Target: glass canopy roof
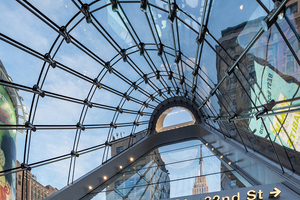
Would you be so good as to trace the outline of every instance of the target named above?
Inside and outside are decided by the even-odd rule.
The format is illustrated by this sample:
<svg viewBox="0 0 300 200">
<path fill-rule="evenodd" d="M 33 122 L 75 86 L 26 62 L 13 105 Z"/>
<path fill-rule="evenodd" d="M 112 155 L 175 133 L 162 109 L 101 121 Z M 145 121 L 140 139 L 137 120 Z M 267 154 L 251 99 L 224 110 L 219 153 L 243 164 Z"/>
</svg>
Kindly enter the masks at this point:
<svg viewBox="0 0 300 200">
<path fill-rule="evenodd" d="M 50 184 L 60 189 L 110 159 L 113 154 L 111 143 L 125 138 L 129 141 L 122 151 L 149 134 L 148 126 L 151 115 L 156 106 L 166 99 L 177 96 L 188 98 L 199 107 L 205 123 L 221 133 L 226 137 L 230 137 L 243 144 L 246 151 L 252 149 L 279 163 L 281 167 L 300 173 L 300 128 L 299 124 L 300 112 L 299 78 L 300 72 L 299 1 L 245 0 L 240 1 L 230 0 L 143 0 L 139 1 L 111 0 L 62 0 L 53 2 L 49 0 L 0 1 L 0 59 L 3 64 L 1 71 L 5 74 L 5 78 L 1 78 L 0 83 L 6 90 L 16 91 L 13 101 L 17 119 L 17 124 L 8 124 L 2 121 L 0 129 L 10 131 L 14 135 L 17 129 L 17 158 L 24 166 L 2 170 L 0 173 L 9 173 L 30 168 L 42 184 Z"/>
</svg>

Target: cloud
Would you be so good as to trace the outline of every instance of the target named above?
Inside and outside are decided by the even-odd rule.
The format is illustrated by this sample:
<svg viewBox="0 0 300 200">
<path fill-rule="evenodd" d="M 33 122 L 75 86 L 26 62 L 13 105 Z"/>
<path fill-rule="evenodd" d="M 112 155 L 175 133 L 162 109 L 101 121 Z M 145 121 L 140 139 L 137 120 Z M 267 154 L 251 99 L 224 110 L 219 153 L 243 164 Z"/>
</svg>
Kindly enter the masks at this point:
<svg viewBox="0 0 300 200">
<path fill-rule="evenodd" d="M 54 40 L 55 36 L 53 31 L 36 17 L 15 1 L 11 1 L 7 2 L 0 2 L 1 15 L 0 19 L 1 27 L 0 29 L 2 33 L 38 51 L 46 53 L 49 50 L 51 42 Z"/>
<path fill-rule="evenodd" d="M 0 8 L 1 12 L 0 21 L 0 32 L 37 51 L 43 54 L 48 52 L 58 33 L 51 28 L 27 10 L 16 1 L 0 1 Z M 30 153 L 29 156 L 29 164 L 33 162 L 40 161 L 64 154 L 70 153 L 73 147 L 76 130 L 39 130 L 32 132 Z M 36 84 L 43 65 L 42 61 L 4 42 L 1 42 L 0 53 L 8 72 L 12 77 L 15 83 L 22 84 L 31 87 Z M 58 125 L 63 124 L 74 125 L 79 121 L 79 117 L 82 111 L 83 105 L 56 99 L 47 96 L 39 99 L 36 115 L 33 123 L 39 125 Z M 59 69 L 50 67 L 42 89 L 48 91 L 84 100 L 87 96 L 92 84 Z M 67 66 L 91 78 L 96 78 L 98 74 L 103 67 L 85 54 L 72 44 L 67 44 L 64 42 L 55 59 Z M 59 26 L 64 25 L 78 10 L 71 1 L 66 0 L 53 3 L 55 2 L 48 0 L 31 0 L 30 2 L 52 20 Z M 38 176 L 38 181 L 45 185 L 50 184 L 55 187 L 62 188 L 67 182 L 67 178 L 70 161 L 69 159 L 32 169 L 32 173 Z M 110 46 L 105 47 L 104 39 L 93 27 L 89 26 L 93 33 L 92 35 L 90 31 L 85 32 L 86 23 L 82 27 L 78 26 L 72 33 L 81 42 L 87 45 L 98 53 L 100 57 L 110 58 L 117 53 Z M 92 169 L 101 164 L 102 155 L 102 150 L 80 156 L 77 163 L 75 177 L 78 178 Z M 79 145 L 80 149 L 103 143 L 106 141 L 108 129 L 101 130 L 87 130 L 82 133 Z M 98 123 L 111 122 L 115 111 L 106 111 L 94 107 L 88 110 L 86 118 L 86 123 L 94 124 Z M 92 101 L 99 103 L 107 104 L 115 107 L 119 104 L 121 97 L 115 95 L 102 89 L 103 90 L 97 90 Z M 103 82 L 114 88 L 116 88 L 124 93 L 130 86 L 112 74 L 105 77 Z M 116 66 L 124 76 L 128 77 L 134 81 L 141 77 L 127 64 L 121 61 Z M 18 159 L 22 162 L 25 139 L 25 134 L 22 135 L 18 134 Z M 25 105 L 30 107 L 33 94 L 20 91 L 19 95 L 23 96 Z M 135 117 L 135 115 L 128 116 L 124 114 L 119 118 L 118 122 L 127 122 Z M 130 108 L 139 109 L 140 105 L 134 103 L 130 101 L 126 102 L 124 108 Z M 115 130 L 129 134 L 131 127 L 119 128 Z M 134 92 L 138 98 L 142 94 Z M 154 90 L 148 86 L 150 90 Z M 99 44 L 103 45 L 98 47 Z"/>
<path fill-rule="evenodd" d="M 71 1 L 67 0 L 61 0 L 53 2 L 52 0 L 42 0 L 44 1 L 36 0 L 32 0 L 29 2 L 42 12 L 49 18 L 53 21 L 58 25 L 61 26 L 66 24 L 79 10 Z"/>
</svg>

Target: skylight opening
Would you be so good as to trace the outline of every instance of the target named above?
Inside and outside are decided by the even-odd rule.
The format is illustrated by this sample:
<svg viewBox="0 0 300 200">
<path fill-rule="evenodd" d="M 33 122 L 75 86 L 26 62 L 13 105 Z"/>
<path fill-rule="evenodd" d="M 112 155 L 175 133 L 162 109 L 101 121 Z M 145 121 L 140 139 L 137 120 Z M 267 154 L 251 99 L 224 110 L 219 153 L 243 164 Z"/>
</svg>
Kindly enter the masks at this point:
<svg viewBox="0 0 300 200">
<path fill-rule="evenodd" d="M 164 131 L 178 128 L 194 124 L 195 122 L 195 118 L 191 112 L 185 108 L 176 106 L 178 107 L 173 107 L 166 110 L 161 114 L 157 121 L 156 126 L 156 131 L 158 132 L 162 132 Z"/>
</svg>

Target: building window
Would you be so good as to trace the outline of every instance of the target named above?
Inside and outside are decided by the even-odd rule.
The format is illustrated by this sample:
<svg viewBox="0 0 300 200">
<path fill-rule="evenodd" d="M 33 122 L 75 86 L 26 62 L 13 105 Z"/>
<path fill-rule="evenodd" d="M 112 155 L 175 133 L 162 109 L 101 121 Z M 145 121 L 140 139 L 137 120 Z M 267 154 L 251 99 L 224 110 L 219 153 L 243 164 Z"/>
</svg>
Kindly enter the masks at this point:
<svg viewBox="0 0 300 200">
<path fill-rule="evenodd" d="M 269 51 L 267 52 L 268 54 L 268 58 L 270 59 L 274 57 L 274 52 L 272 48 L 267 50 Z"/>
<path fill-rule="evenodd" d="M 249 73 L 249 75 L 253 78 L 257 77 L 256 76 L 255 69 L 254 65 L 249 65 L 247 66 Z"/>
<path fill-rule="evenodd" d="M 249 100 L 247 95 L 246 92 L 242 92 L 242 98 L 243 102 L 248 102 L 248 100 Z"/>
<path fill-rule="evenodd" d="M 33 193 L 32 197 L 33 195 L 33 200 L 35 200 L 35 189 L 34 187 Z"/>
<path fill-rule="evenodd" d="M 18 175 L 19 179 L 21 179 L 21 175 Z"/>
<path fill-rule="evenodd" d="M 249 53 L 250 54 L 247 54 L 248 61 L 249 60 L 251 61 L 254 60 L 254 55 Z"/>
<path fill-rule="evenodd" d="M 272 35 L 271 36 L 273 41 L 278 41 L 278 33 L 272 33 Z"/>
<path fill-rule="evenodd" d="M 269 64 L 274 67 L 274 62 L 275 64 L 274 59 L 270 59 L 269 61 L 268 59 Z"/>
<path fill-rule="evenodd" d="M 232 101 L 236 100 L 237 93 L 236 95 L 236 93 L 232 93 L 231 95 L 230 93 L 230 98 Z"/>
<path fill-rule="evenodd" d="M 21 181 L 18 181 L 18 185 L 21 185 Z"/>
<path fill-rule="evenodd" d="M 134 186 L 135 182 L 134 184 L 135 181 L 134 178 L 130 177 L 132 178 L 127 179 L 125 183 L 126 187 L 130 188 Z"/>
<path fill-rule="evenodd" d="M 140 165 L 137 165 L 136 168 L 138 170 L 139 170 L 144 166 Z"/>
<path fill-rule="evenodd" d="M 119 146 L 121 147 L 116 147 L 116 153 L 118 154 L 123 151 L 123 146 Z"/>
<path fill-rule="evenodd" d="M 123 182 L 123 180 L 119 180 L 115 181 L 115 188 L 119 188 L 117 187 L 120 186 Z"/>
<path fill-rule="evenodd" d="M 132 168 L 130 168 L 124 173 L 129 174 L 133 174 L 134 173 L 134 169 Z"/>
<path fill-rule="evenodd" d="M 296 2 L 287 7 L 286 12 L 287 15 L 294 14 L 298 12 L 298 2 Z"/>
<path fill-rule="evenodd" d="M 144 156 L 140 158 L 139 161 L 146 160 L 146 157 Z"/>
<path fill-rule="evenodd" d="M 230 91 L 236 89 L 237 85 L 237 83 L 235 82 L 231 82 L 230 80 L 229 84 L 229 88 L 227 89 L 231 90 L 228 92 L 232 92 L 234 91 Z"/>
<path fill-rule="evenodd" d="M 232 187 L 238 186 L 236 185 L 237 183 L 237 179 L 234 179 L 230 181 L 231 188 Z"/>
<path fill-rule="evenodd" d="M 233 54 L 237 51 L 235 51 L 235 47 L 231 47 L 229 50 L 230 55 L 231 54 Z"/>
<path fill-rule="evenodd" d="M 293 55 L 287 55 L 287 60 L 286 73 L 289 74 L 293 73 L 294 71 L 294 59 Z"/>
</svg>

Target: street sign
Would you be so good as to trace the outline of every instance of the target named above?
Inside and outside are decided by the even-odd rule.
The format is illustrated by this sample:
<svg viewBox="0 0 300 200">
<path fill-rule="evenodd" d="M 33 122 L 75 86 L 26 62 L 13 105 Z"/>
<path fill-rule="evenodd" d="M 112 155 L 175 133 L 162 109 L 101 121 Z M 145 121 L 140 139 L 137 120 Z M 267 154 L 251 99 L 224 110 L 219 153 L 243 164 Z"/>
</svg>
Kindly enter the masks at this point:
<svg viewBox="0 0 300 200">
<path fill-rule="evenodd" d="M 281 183 L 274 183 L 276 184 L 262 185 L 251 187 L 241 188 L 229 190 L 208 193 L 188 196 L 173 198 L 167 199 L 170 200 L 268 200 L 272 199 L 277 200 L 291 200 L 300 199 L 300 195 L 295 192 Z"/>
</svg>

